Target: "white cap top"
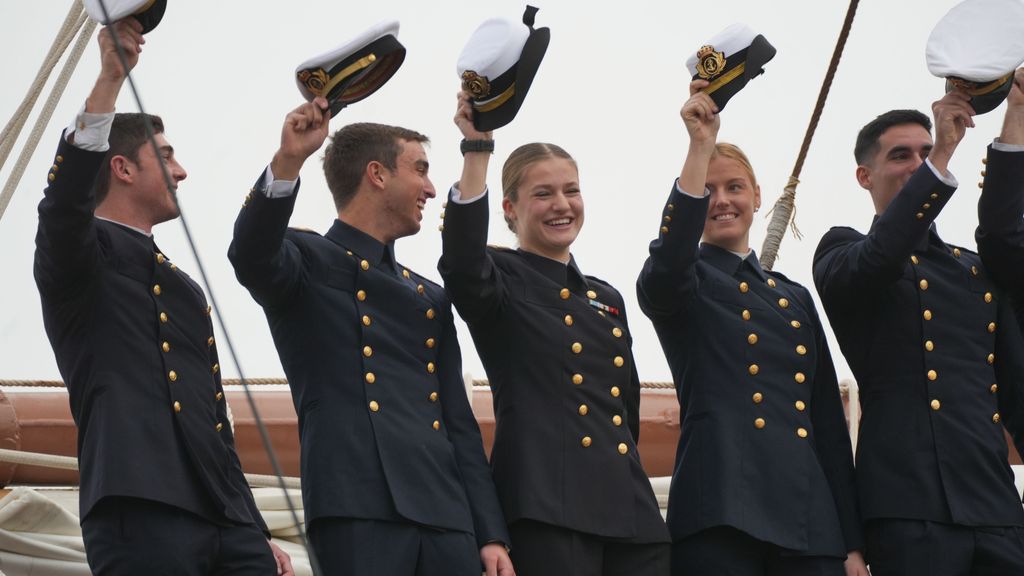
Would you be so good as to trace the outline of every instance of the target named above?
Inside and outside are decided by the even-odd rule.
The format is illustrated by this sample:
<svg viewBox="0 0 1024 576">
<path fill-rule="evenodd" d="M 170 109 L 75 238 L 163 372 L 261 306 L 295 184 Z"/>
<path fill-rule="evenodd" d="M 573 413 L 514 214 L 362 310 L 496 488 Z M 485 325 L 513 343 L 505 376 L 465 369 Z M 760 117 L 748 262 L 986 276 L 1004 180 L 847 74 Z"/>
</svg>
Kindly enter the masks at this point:
<svg viewBox="0 0 1024 576">
<path fill-rule="evenodd" d="M 473 71 L 478 75 L 492 81 L 516 65 L 519 60 L 531 30 L 520 21 L 516 21 L 500 18 L 492 18 L 483 22 L 473 33 L 463 49 L 457 61 L 457 73 L 460 77 L 464 71 Z"/>
<path fill-rule="evenodd" d="M 334 49 L 311 58 L 298 65 L 294 72 L 298 73 L 304 70 L 320 68 L 329 70 L 341 61 L 373 42 L 385 36 L 391 35 L 397 38 L 399 30 L 399 20 L 386 20 L 378 23 L 366 30 L 356 37 Z M 297 79 L 296 82 L 304 97 L 308 100 L 312 100 L 316 96 L 311 93 L 303 82 Z"/>
<path fill-rule="evenodd" d="M 105 25 L 118 21 L 126 17 L 146 9 L 153 3 L 153 0 L 104 0 L 103 2 L 109 15 L 109 20 L 104 18 L 103 8 L 99 0 L 83 0 L 83 4 L 85 9 L 91 18 L 95 21 Z"/>
<path fill-rule="evenodd" d="M 734 23 L 721 31 L 703 44 L 711 46 L 718 52 L 722 52 L 726 60 L 733 54 L 749 47 L 752 42 L 757 35 L 751 28 L 741 23 Z M 697 75 L 697 65 L 699 60 L 697 51 L 693 51 L 687 60 L 686 65 L 691 76 Z"/>
<path fill-rule="evenodd" d="M 976 82 L 987 82 L 996 80 L 1011 72 L 1024 62 L 1024 0 L 966 0 L 955 6 L 938 22 L 929 37 L 926 49 L 926 58 L 929 71 L 939 78 L 956 77 Z"/>
</svg>

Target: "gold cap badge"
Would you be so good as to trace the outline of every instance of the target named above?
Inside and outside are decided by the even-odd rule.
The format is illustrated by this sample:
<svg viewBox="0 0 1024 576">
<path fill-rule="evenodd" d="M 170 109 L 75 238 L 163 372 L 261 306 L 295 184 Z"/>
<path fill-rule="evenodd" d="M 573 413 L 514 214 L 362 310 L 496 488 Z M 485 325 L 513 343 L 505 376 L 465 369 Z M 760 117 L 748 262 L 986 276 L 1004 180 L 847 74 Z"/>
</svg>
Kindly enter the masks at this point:
<svg viewBox="0 0 1024 576">
<path fill-rule="evenodd" d="M 479 75 L 474 71 L 468 70 L 462 73 L 462 88 L 470 93 L 476 99 L 486 98 L 490 93 L 490 85 L 487 78 Z"/>
<path fill-rule="evenodd" d="M 701 47 L 697 54 L 698 60 L 696 68 L 699 77 L 703 79 L 710 80 L 722 72 L 727 62 L 723 53 L 719 51 L 715 51 L 713 46 L 706 45 Z"/>
</svg>

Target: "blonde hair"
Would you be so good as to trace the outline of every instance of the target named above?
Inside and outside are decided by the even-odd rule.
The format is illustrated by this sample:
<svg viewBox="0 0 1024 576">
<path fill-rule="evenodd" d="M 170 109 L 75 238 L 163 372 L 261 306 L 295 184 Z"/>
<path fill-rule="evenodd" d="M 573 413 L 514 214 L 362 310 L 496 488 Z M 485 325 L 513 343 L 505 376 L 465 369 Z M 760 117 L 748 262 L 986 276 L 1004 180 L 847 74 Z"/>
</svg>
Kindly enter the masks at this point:
<svg viewBox="0 0 1024 576">
<path fill-rule="evenodd" d="M 554 144 L 536 142 L 520 146 L 511 153 L 503 165 L 502 176 L 503 197 L 514 203 L 518 200 L 518 189 L 525 173 L 534 163 L 549 159 L 564 159 L 569 161 L 578 169 L 576 162 L 572 156 L 562 148 Z M 505 221 L 511 231 L 516 234 L 515 223 L 505 215 Z"/>
<path fill-rule="evenodd" d="M 713 160 L 718 157 L 722 157 L 736 161 L 747 173 L 752 185 L 753 189 L 757 190 L 757 182 L 751 162 L 744 152 L 737 146 L 733 144 L 721 142 L 716 144 L 713 152 L 711 158 Z"/>
</svg>

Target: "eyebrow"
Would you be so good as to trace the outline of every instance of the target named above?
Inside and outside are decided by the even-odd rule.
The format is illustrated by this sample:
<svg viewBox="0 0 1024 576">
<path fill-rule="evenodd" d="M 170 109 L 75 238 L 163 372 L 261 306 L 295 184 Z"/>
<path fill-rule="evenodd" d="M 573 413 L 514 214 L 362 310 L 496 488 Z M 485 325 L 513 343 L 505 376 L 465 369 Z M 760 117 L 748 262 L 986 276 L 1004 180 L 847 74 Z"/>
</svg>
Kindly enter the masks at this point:
<svg viewBox="0 0 1024 576">
<path fill-rule="evenodd" d="M 414 162 L 414 166 L 418 169 L 423 169 L 424 171 L 428 171 L 429 169 L 429 162 L 425 160 L 417 160 Z"/>
<path fill-rule="evenodd" d="M 169 155 L 173 155 L 174 151 L 174 150 L 173 146 L 167 145 L 163 145 L 165 146 L 160 146 L 159 149 L 161 153 L 166 153 Z"/>
</svg>

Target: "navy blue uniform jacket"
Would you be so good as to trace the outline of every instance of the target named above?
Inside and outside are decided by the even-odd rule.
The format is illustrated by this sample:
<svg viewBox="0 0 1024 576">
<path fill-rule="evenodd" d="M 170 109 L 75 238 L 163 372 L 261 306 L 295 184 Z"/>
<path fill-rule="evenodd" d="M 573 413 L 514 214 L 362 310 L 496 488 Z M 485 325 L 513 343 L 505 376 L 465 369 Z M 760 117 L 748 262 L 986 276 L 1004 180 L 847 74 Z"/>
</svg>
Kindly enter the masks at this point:
<svg viewBox="0 0 1024 576">
<path fill-rule="evenodd" d="M 267 199 L 261 177 L 238 217 L 229 256 L 242 283 L 264 309 L 290 386 L 299 420 L 303 498 L 307 524 L 324 516 L 412 522 L 434 527 L 475 533 L 478 542 L 509 541 L 476 421 L 470 407 L 461 372 L 461 359 L 450 304 L 441 287 L 416 274 L 395 267 L 392 248 L 337 219 L 326 235 L 286 228 L 299 190 L 286 198 Z"/>
<path fill-rule="evenodd" d="M 651 485 L 641 465 L 638 452 L 640 386 L 631 351 L 631 340 L 621 295 L 606 282 L 581 274 L 573 259 L 568 265 L 525 251 L 486 247 L 488 216 L 487 197 L 467 204 L 447 204 L 440 270 L 456 308 L 468 324 L 492 388 L 496 424 L 495 441 L 491 456 L 497 488 L 508 520 L 530 519 L 590 534 L 639 542 L 667 542 L 668 537 Z"/>
<path fill-rule="evenodd" d="M 668 524 L 676 540 L 713 526 L 730 525 L 756 538 L 805 555 L 845 557 L 848 551 L 862 547 L 861 528 L 856 504 L 852 452 L 833 362 L 809 291 L 778 273 L 763 271 L 753 253 L 745 260 L 714 245 L 699 245 L 710 200 L 687 196 L 674 187 L 663 212 L 663 225 L 637 282 L 641 308 L 653 321 L 674 378 L 680 405 L 681 431 L 669 501 Z"/>
<path fill-rule="evenodd" d="M 833 228 L 822 238 L 814 258 L 814 280 L 833 329 L 858 383 L 863 414 L 857 451 L 857 478 L 863 519 L 887 518 L 916 519 L 972 526 L 1024 526 L 1024 511 L 1016 491 L 1003 429 L 1005 424 L 1021 447 L 1024 342 L 1008 301 L 997 292 L 977 254 L 942 242 L 931 224 L 955 189 L 943 183 L 923 163 L 865 235 L 850 228 Z"/>
<path fill-rule="evenodd" d="M 201 288 L 157 249 L 152 238 L 123 226 L 95 218 L 93 185 L 106 153 L 85 151 L 67 143 L 62 136 L 39 211 L 34 272 L 41 298 L 44 324 L 69 394 L 72 414 L 77 425 L 80 472 L 80 515 L 83 519 L 97 502 L 105 496 L 126 496 L 163 502 L 219 522 L 255 523 L 266 531 L 242 472 L 227 418 L 210 312 Z"/>
</svg>

